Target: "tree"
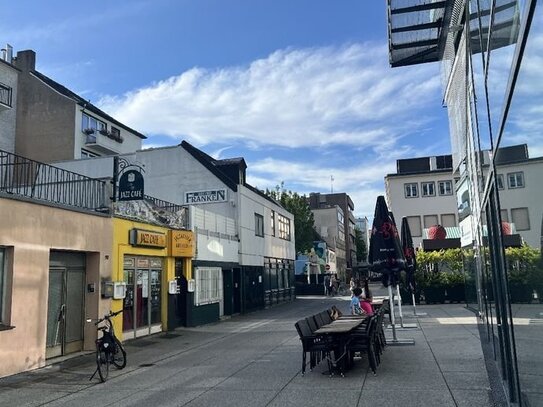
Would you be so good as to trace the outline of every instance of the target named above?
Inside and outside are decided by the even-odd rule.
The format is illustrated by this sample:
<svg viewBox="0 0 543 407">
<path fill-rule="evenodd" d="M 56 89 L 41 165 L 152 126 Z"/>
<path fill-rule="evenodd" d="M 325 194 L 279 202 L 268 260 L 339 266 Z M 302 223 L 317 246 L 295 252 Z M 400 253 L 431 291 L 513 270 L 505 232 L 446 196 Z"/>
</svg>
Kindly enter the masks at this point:
<svg viewBox="0 0 543 407">
<path fill-rule="evenodd" d="M 281 185 L 276 186 L 275 190 L 271 191 L 267 189 L 264 193 L 280 203 L 283 207 L 294 215 L 295 241 L 295 251 L 304 253 L 313 247 L 313 242 L 315 239 L 314 222 L 314 218 L 305 195 L 300 195 L 295 192 L 284 190 L 284 184 L 282 181 Z"/>
<path fill-rule="evenodd" d="M 367 247 L 366 243 L 363 238 L 362 232 L 359 228 L 355 228 L 355 238 L 356 254 L 356 258 L 358 262 L 359 262 L 363 261 L 367 259 Z"/>
</svg>

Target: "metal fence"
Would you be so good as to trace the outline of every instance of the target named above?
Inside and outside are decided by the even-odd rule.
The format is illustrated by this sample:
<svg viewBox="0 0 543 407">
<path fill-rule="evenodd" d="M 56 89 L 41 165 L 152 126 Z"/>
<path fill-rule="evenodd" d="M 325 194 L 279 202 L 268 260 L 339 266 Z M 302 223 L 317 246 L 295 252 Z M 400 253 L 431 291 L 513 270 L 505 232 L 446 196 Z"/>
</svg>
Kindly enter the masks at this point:
<svg viewBox="0 0 543 407">
<path fill-rule="evenodd" d="M 107 195 L 107 186 L 105 181 L 94 179 L 46 164 L 25 158 L 12 153 L 0 150 L 0 193 L 16 195 L 32 199 L 80 209 L 105 213 L 109 212 L 109 199 Z"/>
<path fill-rule="evenodd" d="M 176 213 L 180 211 L 184 211 L 187 209 L 186 206 L 176 204 L 156 198 L 148 195 L 144 195 L 144 199 L 152 202 L 154 206 L 172 213 Z"/>
</svg>

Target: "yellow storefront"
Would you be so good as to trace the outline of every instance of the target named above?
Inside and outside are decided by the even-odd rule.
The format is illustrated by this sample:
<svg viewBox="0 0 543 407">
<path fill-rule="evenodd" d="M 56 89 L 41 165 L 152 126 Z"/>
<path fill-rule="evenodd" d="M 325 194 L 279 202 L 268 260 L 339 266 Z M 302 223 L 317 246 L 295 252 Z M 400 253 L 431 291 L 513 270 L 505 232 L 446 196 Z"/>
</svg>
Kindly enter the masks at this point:
<svg viewBox="0 0 543 407">
<path fill-rule="evenodd" d="M 176 287 L 177 275 L 181 269 L 190 273 L 193 249 L 192 231 L 174 230 L 165 227 L 119 218 L 114 218 L 114 240 L 112 281 L 120 287 L 121 296 L 117 291 L 112 300 L 112 311 L 123 310 L 122 317 L 117 317 L 115 321 L 117 332 L 122 332 L 123 341 L 168 330 L 168 305 L 172 296 L 176 296 L 179 291 Z"/>
</svg>

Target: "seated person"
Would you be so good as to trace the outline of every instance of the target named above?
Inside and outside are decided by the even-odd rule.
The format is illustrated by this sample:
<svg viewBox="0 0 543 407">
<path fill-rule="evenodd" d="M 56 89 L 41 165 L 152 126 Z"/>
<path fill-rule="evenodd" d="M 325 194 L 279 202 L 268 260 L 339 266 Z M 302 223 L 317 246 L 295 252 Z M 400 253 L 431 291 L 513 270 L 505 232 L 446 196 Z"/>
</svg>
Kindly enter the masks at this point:
<svg viewBox="0 0 543 407">
<path fill-rule="evenodd" d="M 374 314 L 372 303 L 373 297 L 368 284 L 368 280 L 367 278 L 364 282 L 364 289 L 360 297 L 360 306 L 366 315 L 371 316 Z"/>
<path fill-rule="evenodd" d="M 351 315 L 363 315 L 363 311 L 360 305 L 360 297 L 362 293 L 362 291 L 359 287 L 355 287 L 352 292 L 351 302 L 350 305 L 351 311 Z"/>
</svg>

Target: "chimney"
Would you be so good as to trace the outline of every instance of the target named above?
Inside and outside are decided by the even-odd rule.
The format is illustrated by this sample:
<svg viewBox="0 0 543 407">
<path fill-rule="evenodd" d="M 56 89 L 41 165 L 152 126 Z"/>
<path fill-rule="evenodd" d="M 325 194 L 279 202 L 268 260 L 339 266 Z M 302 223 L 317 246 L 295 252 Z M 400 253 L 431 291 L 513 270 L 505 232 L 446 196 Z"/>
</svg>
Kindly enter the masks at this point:
<svg viewBox="0 0 543 407">
<path fill-rule="evenodd" d="M 25 72 L 34 71 L 35 69 L 36 55 L 35 51 L 31 50 L 25 50 L 17 52 L 17 56 L 14 61 L 14 65 L 22 71 Z"/>
<path fill-rule="evenodd" d="M 13 53 L 13 48 L 10 44 L 6 44 L 6 47 L 1 49 L 2 53 L 2 59 L 7 62 L 11 64 L 12 63 Z"/>
</svg>

